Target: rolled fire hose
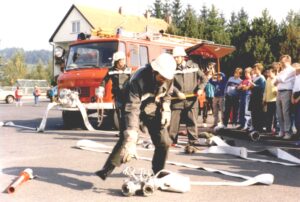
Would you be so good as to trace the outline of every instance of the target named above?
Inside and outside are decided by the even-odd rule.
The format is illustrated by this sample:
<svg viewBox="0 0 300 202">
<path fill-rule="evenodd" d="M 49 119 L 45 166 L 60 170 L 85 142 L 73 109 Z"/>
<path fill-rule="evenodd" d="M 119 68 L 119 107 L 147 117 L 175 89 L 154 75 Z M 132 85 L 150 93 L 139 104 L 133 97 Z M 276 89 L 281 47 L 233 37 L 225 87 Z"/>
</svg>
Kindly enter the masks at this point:
<svg viewBox="0 0 300 202">
<path fill-rule="evenodd" d="M 217 173 L 229 176 L 238 178 L 245 179 L 245 181 L 239 182 L 191 182 L 192 185 L 203 185 L 234 186 L 247 186 L 257 184 L 263 184 L 268 185 L 272 184 L 274 180 L 274 176 L 271 174 L 261 174 L 254 177 L 247 176 L 219 170 L 210 168 L 202 167 L 196 165 L 183 163 L 179 162 L 170 161 L 166 161 L 167 164 L 173 165 L 190 168 L 199 170 L 203 170 L 209 172 Z M 85 150 L 98 152 L 103 153 L 109 154 L 112 152 L 105 150 L 100 150 L 102 146 L 102 149 L 106 149 L 109 147 L 105 146 L 103 147 L 103 144 L 99 144 L 93 141 L 85 141 L 79 140 L 77 143 L 76 147 Z M 138 159 L 148 161 L 152 161 L 152 158 L 144 157 L 138 157 Z"/>
<path fill-rule="evenodd" d="M 253 131 L 249 132 L 244 132 L 248 135 L 235 135 L 231 133 L 230 134 L 235 137 L 249 140 L 249 139 L 254 142 L 258 141 L 259 139 L 260 141 L 261 136 L 259 132 L 257 131 Z M 223 134 L 224 136 L 224 132 L 228 131 L 231 129 L 226 129 L 222 126 L 217 126 L 214 128 L 214 132 L 219 135 Z"/>
</svg>

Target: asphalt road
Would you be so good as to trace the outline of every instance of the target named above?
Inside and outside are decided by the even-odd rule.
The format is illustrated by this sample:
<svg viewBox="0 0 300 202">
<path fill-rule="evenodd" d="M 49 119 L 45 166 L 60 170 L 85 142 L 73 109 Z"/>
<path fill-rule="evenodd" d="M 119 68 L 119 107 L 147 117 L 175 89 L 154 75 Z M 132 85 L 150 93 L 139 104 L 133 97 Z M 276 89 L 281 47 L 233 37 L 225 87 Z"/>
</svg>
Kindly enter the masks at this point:
<svg viewBox="0 0 300 202">
<path fill-rule="evenodd" d="M 114 135 L 99 131 L 93 132 L 82 130 L 64 130 L 60 111 L 54 110 L 49 113 L 46 130 L 43 134 L 34 131 L 12 127 L 0 127 L 0 187 L 2 191 L 0 198 L 0 202 L 20 201 L 25 202 L 41 201 L 45 202 L 60 201 L 70 201 L 74 202 L 81 201 L 152 201 L 216 201 L 228 202 L 237 201 L 248 202 L 258 201 L 271 202 L 282 201 L 287 202 L 300 201 L 299 187 L 300 183 L 300 168 L 273 164 L 247 161 L 230 155 L 210 154 L 195 154 L 189 155 L 182 153 L 179 148 L 172 148 L 176 152 L 170 152 L 169 160 L 192 164 L 200 166 L 218 169 L 249 176 L 254 176 L 264 173 L 272 173 L 275 178 L 274 184 L 269 186 L 263 185 L 256 185 L 243 187 L 223 186 L 193 186 L 190 192 L 184 194 L 180 193 L 157 191 L 150 197 L 137 196 L 129 197 L 124 197 L 120 189 L 126 177 L 122 173 L 125 165 L 115 170 L 109 179 L 103 181 L 94 175 L 95 171 L 101 168 L 107 158 L 107 154 L 81 150 L 74 148 L 78 140 L 89 139 L 112 147 L 118 138 Z M 12 121 L 16 124 L 31 127 L 38 127 L 48 102 L 42 101 L 39 106 L 35 106 L 30 102 L 26 102 L 23 107 L 19 108 L 12 104 L 11 105 L 0 103 L 0 122 Z M 235 178 L 213 173 L 170 165 L 166 165 L 166 169 L 177 172 L 188 177 L 193 181 L 242 181 Z M 266 140 L 254 143 L 247 140 L 235 139 L 235 144 L 256 150 L 276 145 L 288 150 L 300 159 L 300 147 L 292 145 L 292 141 L 281 141 L 271 138 Z M 24 168 L 31 168 L 36 178 L 26 182 L 18 188 L 14 194 L 6 194 L 6 188 Z M 137 168 L 151 169 L 151 162 L 139 160 L 134 160 L 127 165 Z M 140 156 L 152 157 L 153 151 L 138 151 Z M 187 140 L 183 135 L 180 139 Z"/>
</svg>

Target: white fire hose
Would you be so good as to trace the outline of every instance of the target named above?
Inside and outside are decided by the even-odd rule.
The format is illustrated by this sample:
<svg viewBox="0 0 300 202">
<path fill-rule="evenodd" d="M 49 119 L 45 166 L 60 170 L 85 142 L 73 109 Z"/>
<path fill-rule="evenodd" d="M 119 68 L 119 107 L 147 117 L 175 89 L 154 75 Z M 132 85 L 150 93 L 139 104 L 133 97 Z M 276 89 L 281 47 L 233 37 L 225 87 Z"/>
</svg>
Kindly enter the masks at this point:
<svg viewBox="0 0 300 202">
<path fill-rule="evenodd" d="M 244 181 L 240 182 L 231 181 L 223 182 L 191 182 L 191 185 L 204 185 L 209 186 L 207 185 L 229 186 L 246 186 L 258 184 L 263 184 L 268 185 L 272 184 L 274 180 L 274 176 L 271 174 L 261 174 L 254 177 L 247 176 L 219 170 L 215 169 L 197 166 L 197 165 L 182 163 L 180 162 L 168 161 L 165 163 L 169 164 L 184 167 L 200 170 L 204 170 L 208 172 L 218 173 L 220 174 L 227 175 L 233 177 L 244 179 Z M 78 140 L 76 147 L 81 149 L 109 154 L 112 153 L 106 150 L 111 147 L 88 140 L 80 140 L 79 142 Z M 226 152 L 233 155 L 237 156 L 237 152 L 234 147 L 228 146 L 227 145 L 228 149 L 222 150 L 222 145 L 219 152 L 215 151 L 211 153 L 219 153 L 226 154 Z M 218 142 L 224 145 L 227 144 L 219 138 L 214 138 L 213 140 L 215 143 Z M 137 158 L 141 160 L 152 161 L 152 158 L 143 157 L 139 157 Z M 232 149 L 233 147 L 233 151 L 229 151 L 231 147 Z M 206 151 L 207 154 L 210 151 Z"/>
<path fill-rule="evenodd" d="M 68 89 L 62 89 L 60 95 L 58 102 L 49 103 L 45 112 L 43 116 L 42 120 L 38 128 L 28 127 L 24 126 L 15 124 L 11 121 L 7 122 L 0 122 L 0 127 L 3 126 L 8 126 L 15 127 L 23 129 L 31 130 L 39 132 L 44 132 L 46 125 L 47 120 L 49 111 L 55 106 L 59 106 L 71 108 L 78 108 L 82 116 L 85 127 L 90 131 L 95 131 L 95 130 L 88 120 L 88 116 L 85 108 L 79 99 L 78 94 L 77 92 L 72 91 Z M 104 109 L 101 109 L 101 115 L 97 109 L 98 115 L 98 125 L 102 123 L 104 114 Z M 109 132 L 112 134 L 118 134 L 118 132 Z M 100 99 L 102 104 L 104 99 Z M 103 117 L 100 120 L 99 116 Z M 100 131 L 103 132 L 107 133 L 107 131 Z"/>
</svg>

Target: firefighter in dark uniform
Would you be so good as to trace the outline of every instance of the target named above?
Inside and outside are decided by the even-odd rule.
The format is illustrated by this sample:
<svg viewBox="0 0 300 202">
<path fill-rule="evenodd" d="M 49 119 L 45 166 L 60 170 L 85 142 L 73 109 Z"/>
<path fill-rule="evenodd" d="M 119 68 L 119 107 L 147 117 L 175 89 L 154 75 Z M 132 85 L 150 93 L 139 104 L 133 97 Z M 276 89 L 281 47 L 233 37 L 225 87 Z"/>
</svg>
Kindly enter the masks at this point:
<svg viewBox="0 0 300 202">
<path fill-rule="evenodd" d="M 207 79 L 204 73 L 202 72 L 197 64 L 190 60 L 186 62 L 184 59 L 186 53 L 183 47 L 175 47 L 173 50 L 173 56 L 177 64 L 176 72 L 174 77 L 173 96 L 177 99 L 173 99 L 171 105 L 172 115 L 170 129 L 170 135 L 173 141 L 173 144 L 177 144 L 178 134 L 180 124 L 180 120 L 182 117 L 186 124 L 189 145 L 194 145 L 198 137 L 197 119 L 198 115 L 198 101 L 197 96 L 202 94 L 204 89 L 207 82 Z"/>
<path fill-rule="evenodd" d="M 172 80 L 174 76 L 176 65 L 175 61 L 171 55 L 164 52 L 148 65 L 145 67 L 137 70 L 130 80 L 128 87 L 128 95 L 125 106 L 125 125 L 126 129 L 116 144 L 102 169 L 94 173 L 104 180 L 113 171 L 115 167 L 130 161 L 133 158 L 137 157 L 136 149 L 136 145 L 138 137 L 138 132 L 140 125 L 140 121 L 146 127 L 150 135 L 155 148 L 152 164 L 152 169 L 155 174 L 164 168 L 168 153 L 169 147 L 171 144 L 171 140 L 167 129 L 170 123 L 171 117 L 170 103 L 172 88 Z"/>
<path fill-rule="evenodd" d="M 126 90 L 126 86 L 128 83 L 131 75 L 132 69 L 126 65 L 126 57 L 124 52 L 120 51 L 117 52 L 113 54 L 113 66 L 108 72 L 104 79 L 104 82 L 102 82 L 101 89 L 99 93 L 99 97 L 103 99 L 104 93 L 104 88 L 108 81 L 111 80 L 112 84 L 112 92 L 116 111 L 118 116 L 120 133 L 124 132 L 124 102 L 128 93 Z"/>
</svg>

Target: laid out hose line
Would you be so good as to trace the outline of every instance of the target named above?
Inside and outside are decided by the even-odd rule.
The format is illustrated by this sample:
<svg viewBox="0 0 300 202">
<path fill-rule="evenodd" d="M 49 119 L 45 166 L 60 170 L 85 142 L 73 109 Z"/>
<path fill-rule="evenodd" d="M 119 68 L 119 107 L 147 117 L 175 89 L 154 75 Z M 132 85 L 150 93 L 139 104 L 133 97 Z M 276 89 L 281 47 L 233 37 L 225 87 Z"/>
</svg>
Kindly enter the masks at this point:
<svg viewBox="0 0 300 202">
<path fill-rule="evenodd" d="M 193 181 L 192 180 L 191 185 L 212 186 L 246 186 L 258 184 L 270 185 L 272 184 L 274 180 L 274 176 L 271 174 L 265 173 L 267 174 L 261 174 L 254 177 L 247 176 L 233 173 L 226 171 L 219 170 L 211 168 L 203 167 L 191 164 L 184 163 L 172 161 L 166 161 L 167 164 L 183 167 L 195 169 L 201 171 L 205 171 L 213 173 L 216 173 L 220 174 L 237 178 L 243 179 L 246 181 L 238 182 L 233 181 L 219 182 L 211 182 Z M 110 154 L 112 152 L 105 150 L 101 150 L 100 148 L 107 149 L 108 147 L 102 144 L 98 145 L 98 146 L 94 143 L 93 142 L 90 148 L 89 145 L 84 145 L 90 143 L 85 140 L 84 141 L 86 142 L 81 141 L 78 141 L 76 147 L 80 149 L 97 152 L 102 153 Z M 152 158 L 144 157 L 138 157 L 139 160 L 152 161 Z"/>
</svg>

